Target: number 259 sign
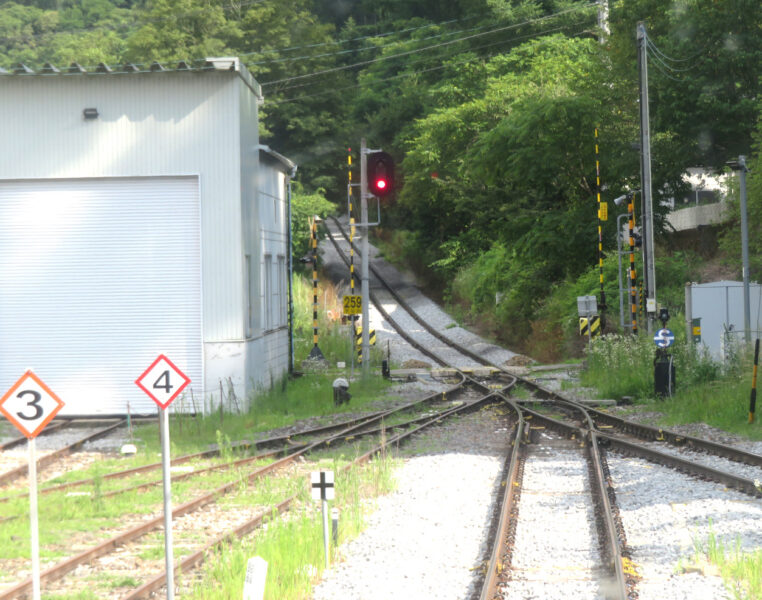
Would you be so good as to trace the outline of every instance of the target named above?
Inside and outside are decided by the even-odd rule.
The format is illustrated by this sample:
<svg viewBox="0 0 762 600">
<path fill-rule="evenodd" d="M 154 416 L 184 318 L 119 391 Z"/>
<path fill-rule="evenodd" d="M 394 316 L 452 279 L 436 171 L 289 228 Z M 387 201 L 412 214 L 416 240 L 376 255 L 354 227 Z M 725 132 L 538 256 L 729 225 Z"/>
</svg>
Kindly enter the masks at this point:
<svg viewBox="0 0 762 600">
<path fill-rule="evenodd" d="M 190 382 L 189 378 L 175 365 L 165 355 L 161 354 L 136 381 L 135 383 L 163 409 L 167 408 L 177 397 Z"/>
<path fill-rule="evenodd" d="M 62 408 L 64 404 L 52 390 L 29 369 L 22 376 L 5 394 L 0 400 L 0 412 L 28 438 L 35 438 Z"/>
<path fill-rule="evenodd" d="M 343 298 L 343 313 L 346 315 L 357 315 L 362 314 L 362 296 L 358 295 L 344 295 Z"/>
</svg>

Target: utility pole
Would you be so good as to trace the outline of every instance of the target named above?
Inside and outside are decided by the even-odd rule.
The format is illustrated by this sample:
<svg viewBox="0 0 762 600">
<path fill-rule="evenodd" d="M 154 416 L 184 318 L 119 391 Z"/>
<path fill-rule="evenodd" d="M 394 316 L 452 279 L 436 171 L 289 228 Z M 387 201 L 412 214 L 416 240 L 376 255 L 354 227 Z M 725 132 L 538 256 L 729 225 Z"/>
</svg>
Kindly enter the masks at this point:
<svg viewBox="0 0 762 600">
<path fill-rule="evenodd" d="M 637 24 L 638 62 L 640 81 L 640 118 L 641 140 L 641 167 L 643 211 L 643 243 L 644 279 L 646 290 L 647 330 L 649 334 L 653 333 L 653 323 L 656 311 L 656 294 L 654 252 L 653 204 L 652 195 L 649 112 L 648 89 L 647 50 L 647 35 L 644 23 Z"/>
<path fill-rule="evenodd" d="M 741 234 L 742 232 L 742 264 L 743 286 L 744 310 L 744 340 L 747 345 L 751 341 L 750 318 L 750 301 L 749 278 L 749 255 L 748 232 L 747 205 L 746 176 L 746 157 L 741 154 L 738 158 L 740 185 Z"/>
<path fill-rule="evenodd" d="M 604 44 L 607 38 L 610 34 L 609 21 L 609 7 L 608 0 L 598 0 L 598 27 L 601 32 L 599 39 L 600 44 Z"/>
<path fill-rule="evenodd" d="M 369 375 L 369 333 L 370 329 L 369 308 L 369 242 L 368 238 L 369 230 L 368 210 L 367 203 L 368 199 L 367 162 L 367 147 L 365 138 L 361 138 L 361 185 L 360 189 L 361 205 L 361 233 L 362 237 L 361 248 L 361 285 L 362 307 L 362 375 L 365 380 Z"/>
</svg>

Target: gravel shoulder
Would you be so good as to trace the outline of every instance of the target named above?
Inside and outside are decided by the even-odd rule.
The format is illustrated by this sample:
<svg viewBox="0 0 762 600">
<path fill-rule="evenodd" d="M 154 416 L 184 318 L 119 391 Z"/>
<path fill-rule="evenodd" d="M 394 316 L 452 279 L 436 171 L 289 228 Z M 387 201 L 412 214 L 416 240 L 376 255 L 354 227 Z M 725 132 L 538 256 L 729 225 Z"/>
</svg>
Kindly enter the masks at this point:
<svg viewBox="0 0 762 600">
<path fill-rule="evenodd" d="M 509 446 L 507 419 L 498 408 L 492 407 L 448 422 L 414 438 L 403 450 L 403 464 L 397 472 L 397 489 L 393 493 L 378 499 L 365 531 L 357 538 L 340 549 L 340 560 L 324 573 L 323 579 L 314 590 L 314 600 L 340 599 L 387 600 L 391 598 L 430 598 L 459 600 L 473 596 L 482 578 L 482 566 L 488 558 L 486 542 L 493 517 L 493 505 L 502 488 L 502 473 Z"/>
</svg>

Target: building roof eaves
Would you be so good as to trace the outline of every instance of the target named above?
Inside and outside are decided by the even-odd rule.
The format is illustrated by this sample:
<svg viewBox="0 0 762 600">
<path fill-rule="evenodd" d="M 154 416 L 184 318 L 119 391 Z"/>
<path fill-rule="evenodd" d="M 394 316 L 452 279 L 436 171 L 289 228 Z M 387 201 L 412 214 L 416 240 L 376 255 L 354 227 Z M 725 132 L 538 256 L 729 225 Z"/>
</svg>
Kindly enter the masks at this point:
<svg viewBox="0 0 762 600">
<path fill-rule="evenodd" d="M 17 76 L 62 77 L 74 75 L 99 76 L 109 76 L 181 72 L 212 72 L 228 71 L 235 72 L 261 102 L 262 92 L 260 85 L 241 62 L 238 57 L 211 57 L 202 60 L 190 61 L 181 61 L 174 65 L 155 62 L 144 65 L 129 63 L 114 66 L 101 63 L 94 70 L 87 70 L 77 63 L 73 63 L 68 67 L 60 69 L 49 63 L 39 70 L 35 70 L 21 63 L 17 64 L 11 72 L 0 67 L 0 76 Z"/>
</svg>

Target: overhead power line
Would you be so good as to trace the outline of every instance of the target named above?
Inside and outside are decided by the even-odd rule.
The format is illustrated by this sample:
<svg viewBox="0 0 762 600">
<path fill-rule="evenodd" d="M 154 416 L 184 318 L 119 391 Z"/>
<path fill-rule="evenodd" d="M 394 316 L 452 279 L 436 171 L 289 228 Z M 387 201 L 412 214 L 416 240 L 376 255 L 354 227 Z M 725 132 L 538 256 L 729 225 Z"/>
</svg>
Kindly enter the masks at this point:
<svg viewBox="0 0 762 600">
<path fill-rule="evenodd" d="M 266 105 L 280 105 L 304 100 L 357 88 L 371 86 L 380 83 L 406 77 L 412 77 L 421 74 L 458 66 L 481 60 L 492 58 L 498 54 L 497 52 L 489 55 L 475 57 L 456 62 L 418 70 L 411 72 L 399 73 L 395 75 L 370 81 L 332 89 L 322 92 L 312 93 L 294 97 L 282 99 L 268 100 Z M 565 29 L 582 24 L 581 22 L 557 27 L 541 32 L 519 36 L 485 45 L 478 48 L 479 49 L 500 44 L 539 37 Z M 591 30 L 585 28 L 569 33 L 573 35 L 579 35 Z M 286 89 L 293 89 L 300 86 L 294 86 Z M 472 50 L 468 50 L 454 55 L 461 54 Z"/>
<path fill-rule="evenodd" d="M 468 40 L 541 22 L 561 15 L 580 10 L 584 8 L 589 8 L 598 5 L 595 3 L 589 3 L 557 12 L 552 14 L 518 23 L 500 27 L 484 32 L 464 36 L 453 40 L 398 53 L 358 62 L 353 64 L 340 66 L 300 75 L 293 76 L 262 83 L 263 87 L 317 76 L 367 65 L 382 61 L 418 53 L 450 45 Z"/>
<path fill-rule="evenodd" d="M 353 48 L 314 55 L 304 55 L 296 57 L 287 57 L 275 59 L 270 59 L 248 63 L 250 66 L 265 64 L 296 61 L 301 60 L 308 60 L 351 53 L 376 50 L 382 50 L 396 43 L 400 43 L 413 42 L 417 43 L 432 39 L 435 39 L 465 32 L 476 31 L 489 27 L 489 25 L 482 26 L 459 30 L 443 32 L 438 34 L 422 38 L 404 40 L 396 40 L 390 44 L 366 46 L 362 48 Z M 242 56 L 247 56 L 255 54 L 259 54 L 259 52 L 252 52 L 239 55 Z M 333 42 L 337 44 L 342 42 Z M 368 39 L 366 37 L 361 39 Z"/>
</svg>

